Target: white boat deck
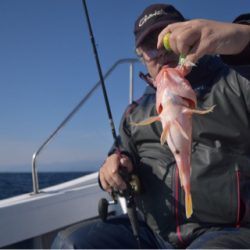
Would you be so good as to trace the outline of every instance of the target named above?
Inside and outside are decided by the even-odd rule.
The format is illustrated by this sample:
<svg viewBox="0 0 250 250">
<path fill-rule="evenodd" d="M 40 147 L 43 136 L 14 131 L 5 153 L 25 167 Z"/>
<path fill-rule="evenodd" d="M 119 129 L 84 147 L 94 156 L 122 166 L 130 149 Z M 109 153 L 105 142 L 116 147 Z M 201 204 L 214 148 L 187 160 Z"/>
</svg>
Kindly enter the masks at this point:
<svg viewBox="0 0 250 250">
<path fill-rule="evenodd" d="M 98 202 L 100 198 L 107 197 L 107 194 L 100 189 L 97 182 L 98 173 L 94 173 L 68 182 L 44 189 L 38 194 L 26 194 L 7 199 L 0 201 L 0 248 L 11 244 L 42 235 L 47 233 L 84 220 L 96 217 L 98 216 Z"/>
</svg>

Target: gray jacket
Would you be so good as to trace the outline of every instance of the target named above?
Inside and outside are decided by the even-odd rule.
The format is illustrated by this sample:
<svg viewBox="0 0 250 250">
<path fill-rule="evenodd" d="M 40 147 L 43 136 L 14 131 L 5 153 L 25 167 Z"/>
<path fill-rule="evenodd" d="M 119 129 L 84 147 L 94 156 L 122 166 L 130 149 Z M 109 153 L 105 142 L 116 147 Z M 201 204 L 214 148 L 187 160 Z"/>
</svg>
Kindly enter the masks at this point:
<svg viewBox="0 0 250 250">
<path fill-rule="evenodd" d="M 160 146 L 160 138 L 162 127 L 160 122 L 145 126 L 132 126 L 130 122 L 138 122 L 148 117 L 156 115 L 155 104 L 155 90 L 149 86 L 140 101 L 129 106 L 123 117 L 120 127 L 120 141 L 122 151 L 129 155 L 133 162 L 143 187 L 143 191 L 137 198 L 138 205 L 146 221 L 150 227 L 173 245 L 177 245 L 180 241 L 188 242 L 205 230 L 210 230 L 211 228 L 247 226 L 250 224 L 250 82 L 238 73 L 222 63 L 218 57 L 204 57 L 187 77 L 197 93 L 198 107 L 200 109 L 217 105 L 212 113 L 205 115 L 193 115 L 193 137 L 191 165 L 192 169 L 191 178 L 191 191 L 193 203 L 193 214 L 189 220 L 185 219 L 184 192 L 180 186 L 178 172 L 174 158 L 167 145 Z"/>
</svg>

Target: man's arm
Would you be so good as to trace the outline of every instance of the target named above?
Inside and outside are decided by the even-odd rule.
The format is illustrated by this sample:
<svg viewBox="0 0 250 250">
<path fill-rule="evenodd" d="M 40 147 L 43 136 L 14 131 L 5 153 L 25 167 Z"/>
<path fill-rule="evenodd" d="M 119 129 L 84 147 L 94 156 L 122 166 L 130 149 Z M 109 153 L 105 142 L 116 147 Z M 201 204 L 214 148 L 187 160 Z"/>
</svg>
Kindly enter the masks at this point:
<svg viewBox="0 0 250 250">
<path fill-rule="evenodd" d="M 175 23 L 169 25 L 159 34 L 157 47 L 159 48 L 163 46 L 163 37 L 168 33 L 170 33 L 169 40 L 170 46 L 173 51 L 177 54 L 184 54 L 189 61 L 196 63 L 199 59 L 205 55 L 239 55 L 243 54 L 249 45 L 250 41 L 250 25 L 245 25 L 245 23 L 226 23 L 209 20 L 200 19 L 190 20 L 190 21 Z"/>
<path fill-rule="evenodd" d="M 113 146 L 110 151 L 107 158 L 101 167 L 99 171 L 99 184 L 102 189 L 106 191 L 111 192 L 111 188 L 122 190 L 126 189 L 126 185 L 119 173 L 119 169 L 123 167 L 127 169 L 130 174 L 134 169 L 134 167 L 137 163 L 135 152 L 135 147 L 131 138 L 130 125 L 127 119 L 128 111 L 131 107 L 125 112 L 123 116 L 120 124 L 119 135 L 119 152 L 117 152 L 117 149 Z"/>
<path fill-rule="evenodd" d="M 247 46 L 238 54 L 234 55 L 221 55 L 222 60 L 227 64 L 230 65 L 250 65 L 250 41 Z M 234 23 L 236 23 L 244 25 L 249 25 L 250 27 L 250 13 L 246 13 L 248 14 L 243 14 L 237 17 L 233 22 Z"/>
</svg>

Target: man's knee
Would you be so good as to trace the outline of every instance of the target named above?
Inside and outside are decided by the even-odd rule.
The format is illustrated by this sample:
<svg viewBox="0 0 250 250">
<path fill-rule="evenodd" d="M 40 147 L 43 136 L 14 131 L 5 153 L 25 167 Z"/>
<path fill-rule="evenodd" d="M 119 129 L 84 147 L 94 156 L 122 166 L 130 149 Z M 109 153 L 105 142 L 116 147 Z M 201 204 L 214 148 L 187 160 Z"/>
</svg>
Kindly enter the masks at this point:
<svg viewBox="0 0 250 250">
<path fill-rule="evenodd" d="M 241 249 L 250 248 L 250 230 L 245 228 L 228 228 L 223 230 L 205 233 L 195 240 L 194 241 L 188 248 L 193 249 Z"/>
<path fill-rule="evenodd" d="M 63 230 L 58 233 L 53 242 L 51 248 L 56 249 L 70 249 L 89 248 L 93 248 L 90 243 L 91 243 L 90 234 L 92 226 L 93 227 L 100 222 L 96 220 L 93 220 L 93 221 L 81 223 L 74 225 Z"/>
</svg>

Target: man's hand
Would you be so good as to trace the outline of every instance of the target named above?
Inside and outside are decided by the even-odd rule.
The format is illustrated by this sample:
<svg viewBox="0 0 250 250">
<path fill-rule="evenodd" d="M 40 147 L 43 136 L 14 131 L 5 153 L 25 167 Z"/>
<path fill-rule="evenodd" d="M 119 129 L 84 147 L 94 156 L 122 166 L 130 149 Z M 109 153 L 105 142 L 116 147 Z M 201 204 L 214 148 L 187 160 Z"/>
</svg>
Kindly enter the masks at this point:
<svg viewBox="0 0 250 250">
<path fill-rule="evenodd" d="M 195 63 L 202 57 L 205 55 L 212 55 L 216 54 L 227 55 L 231 55 L 240 53 L 248 44 L 250 41 L 250 26 L 241 24 L 224 23 L 220 22 L 213 21 L 207 20 L 197 19 L 189 21 L 174 23 L 169 25 L 159 34 L 157 47 L 160 48 L 163 46 L 163 38 L 167 33 L 171 33 L 169 40 L 170 46 L 173 52 L 177 54 L 182 54 L 186 56 L 186 60 Z"/>
<path fill-rule="evenodd" d="M 112 188 L 120 190 L 122 190 L 126 189 L 126 184 L 122 178 L 119 173 L 119 169 L 123 167 L 123 168 L 127 168 L 128 172 L 132 172 L 133 168 L 132 163 L 130 160 L 126 155 L 112 154 L 106 160 L 100 169 L 99 174 L 100 181 L 102 186 L 105 191 L 110 192 L 112 191 Z"/>
</svg>

